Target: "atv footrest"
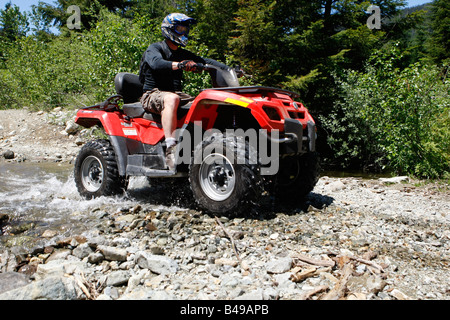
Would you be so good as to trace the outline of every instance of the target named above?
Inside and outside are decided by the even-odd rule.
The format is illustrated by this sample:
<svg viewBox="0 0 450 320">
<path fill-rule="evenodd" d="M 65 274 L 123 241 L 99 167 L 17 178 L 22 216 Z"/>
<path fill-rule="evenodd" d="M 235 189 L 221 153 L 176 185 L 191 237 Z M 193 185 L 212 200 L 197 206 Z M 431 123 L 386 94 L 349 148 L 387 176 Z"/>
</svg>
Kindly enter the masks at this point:
<svg viewBox="0 0 450 320">
<path fill-rule="evenodd" d="M 175 171 L 155 169 L 151 169 L 149 168 L 130 165 L 127 165 L 127 175 L 137 176 L 158 177 L 169 177 L 178 176 L 177 172 Z"/>
<path fill-rule="evenodd" d="M 138 154 L 136 155 L 129 155 L 126 170 L 126 174 L 130 176 L 136 176 L 159 177 L 168 177 L 181 176 L 182 174 L 175 171 L 171 171 L 165 168 L 165 158 L 159 155 L 145 154 Z"/>
<path fill-rule="evenodd" d="M 157 169 L 161 170 L 165 169 L 166 165 L 165 164 L 165 160 L 163 156 L 159 154 L 136 154 L 132 155 L 128 155 L 127 164 L 127 166 L 140 167 L 151 169 Z M 127 174 L 128 172 L 128 167 L 127 169 Z"/>
</svg>

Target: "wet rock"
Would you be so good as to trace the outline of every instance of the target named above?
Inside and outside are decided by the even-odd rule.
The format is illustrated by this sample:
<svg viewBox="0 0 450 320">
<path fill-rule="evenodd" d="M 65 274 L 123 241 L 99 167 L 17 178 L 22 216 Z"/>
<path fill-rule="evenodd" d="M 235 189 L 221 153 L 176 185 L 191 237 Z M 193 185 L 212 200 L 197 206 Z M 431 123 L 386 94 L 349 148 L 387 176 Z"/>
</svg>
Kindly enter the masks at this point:
<svg viewBox="0 0 450 320">
<path fill-rule="evenodd" d="M 0 236 L 3 235 L 3 228 L 5 227 L 9 220 L 9 216 L 7 214 L 1 213 L 0 214 Z"/>
<path fill-rule="evenodd" d="M 15 154 L 12 150 L 8 150 L 4 152 L 3 152 L 2 156 L 6 159 L 8 160 L 10 159 L 14 159 L 15 155 Z"/>
<path fill-rule="evenodd" d="M 57 231 L 53 230 L 45 230 L 41 236 L 44 238 L 52 238 L 56 236 L 57 235 Z"/>
<path fill-rule="evenodd" d="M 0 213 L 0 225 L 5 223 L 8 222 L 9 218 L 9 215 L 4 213 Z"/>
</svg>

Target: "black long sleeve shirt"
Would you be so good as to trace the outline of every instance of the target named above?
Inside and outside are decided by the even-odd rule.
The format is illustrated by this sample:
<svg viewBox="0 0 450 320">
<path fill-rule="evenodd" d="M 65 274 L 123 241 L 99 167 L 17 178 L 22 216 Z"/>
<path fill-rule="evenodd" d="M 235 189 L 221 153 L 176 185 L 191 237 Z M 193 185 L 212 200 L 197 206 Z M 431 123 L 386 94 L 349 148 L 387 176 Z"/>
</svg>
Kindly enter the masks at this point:
<svg viewBox="0 0 450 320">
<path fill-rule="evenodd" d="M 173 92 L 178 91 L 182 91 L 183 71 L 179 69 L 174 71 L 172 68 L 172 62 L 180 62 L 186 60 L 192 60 L 197 63 L 210 64 L 222 67 L 226 67 L 226 66 L 212 59 L 203 58 L 183 48 L 179 48 L 176 50 L 171 50 L 166 41 L 161 41 L 150 45 L 144 53 L 140 65 L 140 80 L 143 85 L 143 91 L 145 92 L 157 88 L 162 91 L 169 91 Z"/>
</svg>

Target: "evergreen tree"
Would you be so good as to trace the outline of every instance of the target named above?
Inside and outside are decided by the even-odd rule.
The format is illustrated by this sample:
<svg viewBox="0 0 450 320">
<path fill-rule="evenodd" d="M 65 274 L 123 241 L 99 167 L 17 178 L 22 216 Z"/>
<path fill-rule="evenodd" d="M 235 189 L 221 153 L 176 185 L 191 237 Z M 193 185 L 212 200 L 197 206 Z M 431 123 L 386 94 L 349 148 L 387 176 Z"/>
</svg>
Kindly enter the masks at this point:
<svg viewBox="0 0 450 320">
<path fill-rule="evenodd" d="M 20 12 L 20 8 L 16 5 L 12 5 L 11 2 L 7 2 L 4 9 L 0 9 L 0 36 L 2 41 L 13 42 L 19 38 L 25 36 L 29 28 L 28 20 L 27 19 L 27 15 Z"/>
<path fill-rule="evenodd" d="M 445 0 L 435 0 L 432 4 L 432 26 L 433 32 L 429 44 L 429 51 L 433 59 L 437 62 L 441 62 L 449 58 L 450 48 L 450 2 Z"/>
</svg>

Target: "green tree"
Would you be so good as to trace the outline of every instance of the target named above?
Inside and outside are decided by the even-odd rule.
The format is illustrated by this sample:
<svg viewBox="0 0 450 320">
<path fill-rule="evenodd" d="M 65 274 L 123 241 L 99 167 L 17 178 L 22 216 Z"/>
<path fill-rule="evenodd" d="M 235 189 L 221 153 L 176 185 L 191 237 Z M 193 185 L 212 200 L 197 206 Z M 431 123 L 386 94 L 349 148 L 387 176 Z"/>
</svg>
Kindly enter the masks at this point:
<svg viewBox="0 0 450 320">
<path fill-rule="evenodd" d="M 29 26 L 26 14 L 21 13 L 19 7 L 15 5 L 12 5 L 10 2 L 6 4 L 4 9 L 0 9 L 0 70 L 5 68 L 5 64 L 7 59 L 8 48 L 14 46 L 16 41 L 21 38 L 24 37 L 29 29 Z"/>
<path fill-rule="evenodd" d="M 64 35 L 70 32 L 67 27 L 66 23 L 68 18 L 70 17 L 72 13 L 67 11 L 69 7 L 75 5 L 80 8 L 81 20 L 81 30 L 90 30 L 95 24 L 102 9 L 106 9 L 122 16 L 125 16 L 133 4 L 133 2 L 128 0 L 57 0 L 55 5 L 42 2 L 39 2 L 37 7 L 45 18 L 52 21 L 53 26 L 57 26 Z"/>
<path fill-rule="evenodd" d="M 220 1 L 208 0 L 203 0 L 193 1 L 187 0 L 185 6 L 188 14 L 197 20 L 198 23 L 193 28 L 193 32 L 192 36 L 198 41 L 205 45 L 209 49 L 208 53 L 211 58 L 215 58 L 221 60 L 225 60 L 226 55 L 229 53 L 228 46 L 228 39 L 232 37 L 235 26 L 234 22 L 235 14 L 238 9 L 238 0 L 224 0 Z"/>
<path fill-rule="evenodd" d="M 433 29 L 430 41 L 428 47 L 429 47 L 429 51 L 433 59 L 437 62 L 441 62 L 449 58 L 450 50 L 450 5 L 449 1 L 441 0 L 434 0 L 432 4 L 432 29 Z"/>
<path fill-rule="evenodd" d="M 19 38 L 25 36 L 29 28 L 28 20 L 27 19 L 27 14 L 20 13 L 20 8 L 16 5 L 12 5 L 11 2 L 7 2 L 4 9 L 0 9 L 0 36 L 2 41 L 13 42 Z"/>
</svg>

